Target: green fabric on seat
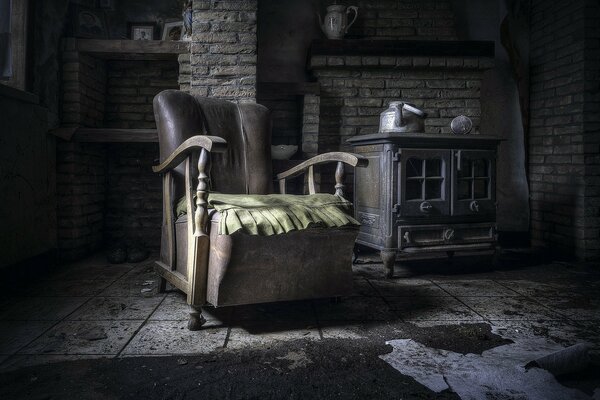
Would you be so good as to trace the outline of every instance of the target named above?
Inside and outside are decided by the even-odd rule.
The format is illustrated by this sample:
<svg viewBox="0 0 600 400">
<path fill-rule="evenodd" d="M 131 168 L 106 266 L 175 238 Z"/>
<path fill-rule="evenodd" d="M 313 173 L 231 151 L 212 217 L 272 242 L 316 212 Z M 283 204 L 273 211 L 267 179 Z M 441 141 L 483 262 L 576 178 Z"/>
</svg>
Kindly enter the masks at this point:
<svg viewBox="0 0 600 400">
<path fill-rule="evenodd" d="M 295 230 L 302 230 L 313 226 L 332 227 L 339 227 L 349 225 L 361 225 L 350 215 L 352 204 L 339 196 L 328 194 L 300 195 L 282 195 L 278 194 L 264 195 L 237 195 L 214 193 L 210 193 L 208 199 L 209 207 L 217 210 L 221 215 L 219 226 L 219 234 L 229 235 L 239 231 L 248 234 L 266 236 L 285 233 Z M 176 216 L 186 214 L 185 196 L 178 203 L 176 209 Z"/>
</svg>

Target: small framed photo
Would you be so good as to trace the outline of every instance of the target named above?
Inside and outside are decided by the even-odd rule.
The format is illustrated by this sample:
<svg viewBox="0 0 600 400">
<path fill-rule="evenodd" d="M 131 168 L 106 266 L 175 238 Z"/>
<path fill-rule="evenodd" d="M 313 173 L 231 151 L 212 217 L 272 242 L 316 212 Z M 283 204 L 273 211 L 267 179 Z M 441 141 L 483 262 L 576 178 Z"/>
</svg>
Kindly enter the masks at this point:
<svg viewBox="0 0 600 400">
<path fill-rule="evenodd" d="M 156 23 L 150 22 L 148 23 L 128 23 L 129 31 L 130 35 L 130 39 L 137 40 L 154 40 L 155 38 L 156 27 L 157 27 Z"/>
<path fill-rule="evenodd" d="M 163 28 L 161 40 L 172 41 L 176 41 L 180 40 L 183 30 L 183 21 L 177 21 L 173 22 L 169 22 L 165 23 Z"/>
<path fill-rule="evenodd" d="M 107 39 L 107 25 L 105 16 L 103 12 L 95 9 L 78 5 L 73 6 L 73 33 L 74 37 L 83 38 L 90 38 Z"/>
</svg>

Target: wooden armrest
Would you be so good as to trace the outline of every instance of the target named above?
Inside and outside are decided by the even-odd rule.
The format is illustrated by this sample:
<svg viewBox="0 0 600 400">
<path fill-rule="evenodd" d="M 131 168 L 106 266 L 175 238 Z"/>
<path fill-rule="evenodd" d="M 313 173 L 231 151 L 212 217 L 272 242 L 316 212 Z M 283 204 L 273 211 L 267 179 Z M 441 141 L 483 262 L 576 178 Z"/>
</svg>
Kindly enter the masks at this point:
<svg viewBox="0 0 600 400">
<path fill-rule="evenodd" d="M 342 162 L 354 167 L 364 167 L 368 166 L 368 159 L 365 157 L 357 154 L 344 152 L 330 152 L 315 156 L 290 169 L 287 171 L 277 174 L 277 179 L 280 180 L 295 177 L 305 172 L 305 170 L 314 165 L 332 162 Z"/>
<path fill-rule="evenodd" d="M 225 151 L 227 147 L 227 143 L 223 138 L 215 136 L 199 135 L 191 137 L 185 141 L 165 160 L 159 166 L 153 166 L 152 168 L 154 172 L 159 173 L 172 169 L 180 164 L 190 153 L 201 149 L 205 149 L 210 152 L 220 153 Z"/>
</svg>

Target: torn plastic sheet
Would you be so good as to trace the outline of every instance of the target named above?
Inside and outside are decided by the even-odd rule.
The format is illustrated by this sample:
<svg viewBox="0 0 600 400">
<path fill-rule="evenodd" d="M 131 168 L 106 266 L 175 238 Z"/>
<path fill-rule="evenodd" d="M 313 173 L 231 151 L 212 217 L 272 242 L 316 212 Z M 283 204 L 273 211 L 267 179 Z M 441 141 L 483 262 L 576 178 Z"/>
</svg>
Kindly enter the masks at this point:
<svg viewBox="0 0 600 400">
<path fill-rule="evenodd" d="M 525 339 L 484 351 L 481 355 L 473 354 L 463 354 L 427 347 L 408 338 L 385 342 L 393 347 L 393 351 L 380 357 L 401 373 L 410 376 L 431 390 L 438 392 L 449 389 L 458 394 L 463 400 L 478 399 L 526 399 L 565 400 L 591 399 L 586 394 L 578 390 L 562 386 L 549 371 L 538 368 L 526 369 L 525 365 L 529 362 L 563 349 L 563 346 L 540 339 Z"/>
<path fill-rule="evenodd" d="M 586 368 L 590 362 L 589 352 L 590 346 L 584 343 L 579 343 L 544 356 L 532 361 L 525 365 L 525 369 L 529 369 L 535 367 L 544 369 L 550 372 L 555 376 L 577 372 Z"/>
</svg>

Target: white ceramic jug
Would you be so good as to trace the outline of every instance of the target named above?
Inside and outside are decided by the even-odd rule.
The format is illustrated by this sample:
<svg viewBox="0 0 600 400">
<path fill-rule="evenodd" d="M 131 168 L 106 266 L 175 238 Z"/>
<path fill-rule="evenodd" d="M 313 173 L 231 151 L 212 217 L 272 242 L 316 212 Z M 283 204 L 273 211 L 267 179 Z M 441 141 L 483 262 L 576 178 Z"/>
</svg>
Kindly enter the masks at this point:
<svg viewBox="0 0 600 400">
<path fill-rule="evenodd" d="M 342 39 L 352 24 L 356 21 L 358 14 L 358 7 L 352 6 L 347 7 L 343 5 L 331 5 L 326 8 L 327 12 L 324 21 L 321 18 L 320 14 L 318 14 L 320 26 L 322 30 L 328 39 Z M 348 25 L 348 14 L 352 11 L 354 11 L 354 17 Z"/>
</svg>

